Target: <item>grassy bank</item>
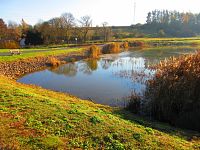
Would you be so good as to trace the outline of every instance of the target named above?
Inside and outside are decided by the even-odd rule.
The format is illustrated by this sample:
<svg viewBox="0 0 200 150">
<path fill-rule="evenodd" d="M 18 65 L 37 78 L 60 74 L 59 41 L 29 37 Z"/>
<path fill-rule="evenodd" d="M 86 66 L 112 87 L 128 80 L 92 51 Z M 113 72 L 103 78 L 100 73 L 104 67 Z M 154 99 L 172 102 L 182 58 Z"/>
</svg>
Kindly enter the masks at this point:
<svg viewBox="0 0 200 150">
<path fill-rule="evenodd" d="M 47 90 L 34 86 L 25 85 L 9 79 L 0 75 L 0 149 L 72 149 L 111 149 L 115 150 L 132 149 L 200 149 L 200 144 L 199 133 L 181 130 L 156 122 L 152 122 L 135 116 L 127 111 L 100 105 L 85 101 L 70 95 L 55 92 Z M 9 61 L 18 61 L 16 60 L 31 58 L 40 56 L 44 56 L 68 54 L 75 52 L 82 52 L 84 48 L 72 48 L 70 49 L 58 49 L 54 50 L 36 49 L 29 49 L 21 55 L 9 56 L 0 56 L 0 62 Z M 0 52 L 8 52 L 8 50 L 1 50 Z M 91 54 L 96 56 L 96 52 Z"/>
<path fill-rule="evenodd" d="M 142 42 L 147 45 L 152 46 L 178 46 L 189 45 L 193 46 L 200 45 L 200 37 L 193 37 L 189 38 L 131 38 L 121 39 L 118 41 L 126 41 L 130 42 L 134 41 L 138 41 Z"/>
<path fill-rule="evenodd" d="M 75 52 L 82 52 L 86 49 L 84 48 L 67 48 L 65 49 L 22 49 L 22 54 L 20 55 L 15 55 L 11 56 L 8 49 L 0 49 L 0 62 L 15 61 L 22 59 L 24 59 L 36 57 L 49 56 L 64 55 Z M 4 53 L 7 55 L 1 56 L 1 54 L 2 54 Z"/>
<path fill-rule="evenodd" d="M 76 148 L 87 149 L 116 149 L 157 149 L 159 148 L 164 149 L 196 149 L 200 148 L 200 142 L 197 138 L 189 139 L 188 140 L 189 134 L 168 128 L 170 129 L 164 132 L 151 128 L 158 126 L 162 128 L 162 125 L 156 124 L 156 126 L 150 123 L 152 126 L 139 124 L 143 122 L 140 118 L 128 119 L 122 119 L 129 116 L 127 112 L 123 111 L 81 100 L 73 96 L 54 92 L 43 89 L 42 88 L 24 85 L 0 76 L 0 147 L 16 149 L 71 149 Z"/>
</svg>

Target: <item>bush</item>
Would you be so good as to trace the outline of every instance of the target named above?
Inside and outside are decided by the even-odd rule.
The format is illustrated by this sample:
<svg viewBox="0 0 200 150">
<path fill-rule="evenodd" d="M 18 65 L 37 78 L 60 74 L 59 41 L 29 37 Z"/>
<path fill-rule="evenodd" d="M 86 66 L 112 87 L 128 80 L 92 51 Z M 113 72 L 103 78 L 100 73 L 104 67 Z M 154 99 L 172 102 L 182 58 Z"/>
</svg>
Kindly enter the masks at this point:
<svg viewBox="0 0 200 150">
<path fill-rule="evenodd" d="M 141 41 L 131 41 L 127 44 L 129 44 L 129 47 L 144 47 L 145 45 L 145 43 Z"/>
<path fill-rule="evenodd" d="M 200 72 L 200 52 L 189 55 L 181 56 L 178 58 L 171 58 L 168 60 L 162 61 L 157 67 L 157 71 L 153 80 L 149 81 L 145 95 L 148 100 L 146 107 L 149 108 L 147 112 L 149 114 L 153 117 L 161 121 L 168 122 L 176 126 L 194 130 L 200 131 Z"/>
<path fill-rule="evenodd" d="M 50 57 L 52 58 L 49 58 L 49 65 L 53 67 L 59 66 L 61 63 L 62 62 L 54 57 Z"/>
<path fill-rule="evenodd" d="M 91 117 L 89 121 L 94 124 L 101 123 L 101 119 L 98 117 L 94 116 L 92 117 Z"/>
<path fill-rule="evenodd" d="M 92 45 L 89 50 L 89 57 L 92 58 L 98 58 L 101 53 L 100 48 L 98 46 L 94 45 Z"/>
<path fill-rule="evenodd" d="M 116 42 L 115 43 L 111 43 L 106 45 L 103 47 L 103 51 L 101 51 L 105 54 L 113 53 L 117 53 L 120 52 L 120 44 Z"/>
<path fill-rule="evenodd" d="M 7 40 L 9 41 L 0 41 L 0 48 L 5 49 L 16 49 L 20 48 L 19 44 L 15 41 L 11 40 Z"/>
<path fill-rule="evenodd" d="M 127 42 L 123 42 L 125 43 L 122 43 L 120 47 L 125 49 L 129 48 L 129 43 Z"/>
</svg>

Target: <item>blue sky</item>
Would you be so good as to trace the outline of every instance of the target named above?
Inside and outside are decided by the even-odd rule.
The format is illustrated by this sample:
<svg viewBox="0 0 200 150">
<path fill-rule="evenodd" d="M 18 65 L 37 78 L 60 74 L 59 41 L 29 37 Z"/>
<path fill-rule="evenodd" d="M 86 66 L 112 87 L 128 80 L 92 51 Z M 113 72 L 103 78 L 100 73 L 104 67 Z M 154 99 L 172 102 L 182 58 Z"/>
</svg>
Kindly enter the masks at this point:
<svg viewBox="0 0 200 150">
<path fill-rule="evenodd" d="M 43 20 L 48 20 L 53 17 L 59 17 L 62 13 L 67 12 L 71 12 L 76 18 L 80 18 L 81 16 L 88 15 L 92 17 L 93 21 L 93 25 L 100 25 L 105 21 L 109 23 L 109 25 L 129 25 L 133 24 L 134 0 L 0 0 L 0 18 L 3 18 L 7 22 L 11 20 L 17 22 L 19 24 L 22 18 L 28 23 L 33 25 L 37 23 L 40 19 Z M 146 16 L 149 11 L 156 9 L 163 9 L 183 11 L 188 11 L 196 13 L 200 11 L 199 7 L 200 5 L 200 0 L 136 0 L 136 23 L 144 23 L 146 20 Z"/>
</svg>

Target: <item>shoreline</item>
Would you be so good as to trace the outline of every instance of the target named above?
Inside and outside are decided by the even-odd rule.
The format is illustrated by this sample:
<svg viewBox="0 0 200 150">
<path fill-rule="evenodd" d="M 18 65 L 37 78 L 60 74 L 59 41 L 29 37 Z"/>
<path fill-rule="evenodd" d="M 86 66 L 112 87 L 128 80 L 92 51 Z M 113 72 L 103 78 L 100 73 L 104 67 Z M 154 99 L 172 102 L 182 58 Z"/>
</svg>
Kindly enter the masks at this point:
<svg viewBox="0 0 200 150">
<path fill-rule="evenodd" d="M 9 78 L 16 80 L 18 79 L 22 76 L 26 74 L 41 70 L 45 69 L 45 68 L 50 66 L 51 62 L 50 59 L 53 58 L 57 59 L 59 61 L 63 64 L 68 63 L 74 61 L 78 61 L 87 58 L 86 53 L 84 53 L 88 50 L 81 52 L 72 52 L 68 54 L 63 55 L 63 54 L 55 56 L 42 56 L 31 58 L 23 59 L 11 62 L 0 62 L 0 74 Z"/>
</svg>

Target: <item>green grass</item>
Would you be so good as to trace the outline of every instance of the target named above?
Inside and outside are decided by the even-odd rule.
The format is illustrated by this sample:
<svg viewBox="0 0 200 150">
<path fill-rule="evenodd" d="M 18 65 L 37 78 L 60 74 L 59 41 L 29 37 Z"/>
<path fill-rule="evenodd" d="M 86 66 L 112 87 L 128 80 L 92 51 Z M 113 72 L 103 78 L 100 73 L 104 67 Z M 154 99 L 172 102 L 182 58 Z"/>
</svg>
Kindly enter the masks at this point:
<svg viewBox="0 0 200 150">
<path fill-rule="evenodd" d="M 131 38 L 121 39 L 121 41 L 141 41 L 148 44 L 153 43 L 168 43 L 172 45 L 182 44 L 183 45 L 199 45 L 200 43 L 200 37 L 193 37 L 189 38 Z"/>
<path fill-rule="evenodd" d="M 200 139 L 196 138 L 188 140 L 187 138 L 196 134 L 172 128 L 166 125 L 151 123 L 133 115 L 126 111 L 96 104 L 76 98 L 76 97 L 43 89 L 38 87 L 26 85 L 17 82 L 0 76 L 0 147 L 16 149 L 55 149 L 96 149 L 100 148 L 105 149 L 121 150 L 126 149 L 196 149 L 200 148 Z"/>
<path fill-rule="evenodd" d="M 16 61 L 20 59 L 24 59 L 36 57 L 52 56 L 53 54 L 53 56 L 57 55 L 68 54 L 74 52 L 81 52 L 85 49 L 83 48 L 68 48 L 64 49 L 56 49 L 58 50 L 54 49 L 22 49 L 22 53 L 21 55 L 5 56 L 0 56 L 0 62 L 11 61 Z M 0 55 L 3 52 L 8 52 L 9 54 L 9 50 L 7 49 L 0 49 Z"/>
</svg>

